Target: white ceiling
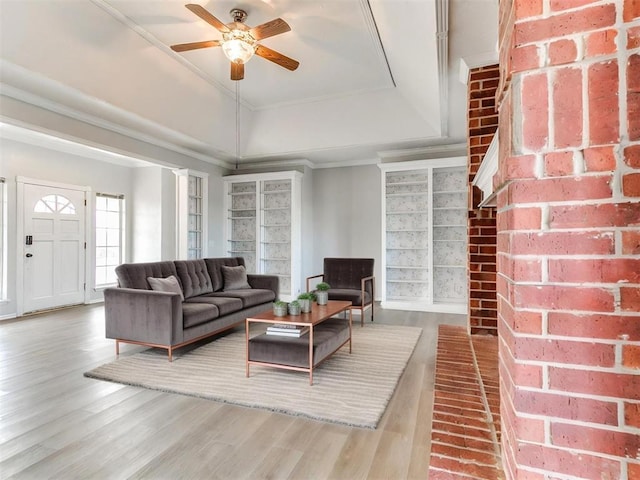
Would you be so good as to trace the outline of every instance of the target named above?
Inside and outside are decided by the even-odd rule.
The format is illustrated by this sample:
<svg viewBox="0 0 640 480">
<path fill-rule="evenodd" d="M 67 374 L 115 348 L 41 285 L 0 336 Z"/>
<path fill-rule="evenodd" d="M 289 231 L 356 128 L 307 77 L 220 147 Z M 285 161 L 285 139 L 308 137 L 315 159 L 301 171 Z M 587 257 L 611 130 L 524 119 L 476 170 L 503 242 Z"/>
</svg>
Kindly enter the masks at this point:
<svg viewBox="0 0 640 480">
<path fill-rule="evenodd" d="M 259 42 L 301 62 L 294 73 L 256 56 L 246 64 L 244 81 L 232 82 L 229 78 L 229 64 L 219 47 L 176 53 L 168 47 L 173 44 L 221 38 L 219 32 L 184 7 L 184 0 L 0 0 L 0 95 L 34 105 L 174 151 L 228 167 L 236 162 L 236 86 L 240 95 L 240 162 L 242 166 L 306 161 L 316 167 L 359 164 L 456 148 L 465 141 L 466 87 L 457 79 L 461 60 L 472 66 L 495 60 L 497 0 L 270 0 L 206 1 L 198 2 L 223 22 L 231 22 L 230 9 L 238 7 L 248 11 L 247 25 L 255 26 L 279 17 L 291 25 L 291 31 Z M 16 123 L 19 109 L 12 104 L 0 113 L 3 122 Z"/>
</svg>

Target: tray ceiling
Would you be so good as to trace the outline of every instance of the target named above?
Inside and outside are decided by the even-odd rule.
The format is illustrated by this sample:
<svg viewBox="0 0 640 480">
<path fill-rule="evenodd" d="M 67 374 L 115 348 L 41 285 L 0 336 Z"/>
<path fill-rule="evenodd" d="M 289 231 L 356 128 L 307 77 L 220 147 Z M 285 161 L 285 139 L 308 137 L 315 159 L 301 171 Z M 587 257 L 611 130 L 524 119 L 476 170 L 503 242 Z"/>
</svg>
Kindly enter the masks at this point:
<svg viewBox="0 0 640 480">
<path fill-rule="evenodd" d="M 266 46 L 301 62 L 293 73 L 259 57 L 252 58 L 245 67 L 245 79 L 237 83 L 229 80 L 229 63 L 219 47 L 176 53 L 168 47 L 173 44 L 221 38 L 218 31 L 186 9 L 182 0 L 76 0 L 31 2 L 3 0 L 0 5 L 0 53 L 2 61 L 2 95 L 30 103 L 137 138 L 223 165 L 236 163 L 236 85 L 240 93 L 240 161 L 242 165 L 306 160 L 315 166 L 332 166 L 379 161 L 382 152 L 446 145 L 464 141 L 466 87 L 456 80 L 460 56 L 471 57 L 495 50 L 496 0 L 326 0 L 207 1 L 199 3 L 225 23 L 231 21 L 229 10 L 240 7 L 248 12 L 247 25 L 255 26 L 281 16 L 293 30 L 261 41 Z M 457 31 L 453 22 L 468 16 L 488 21 L 482 32 Z"/>
</svg>

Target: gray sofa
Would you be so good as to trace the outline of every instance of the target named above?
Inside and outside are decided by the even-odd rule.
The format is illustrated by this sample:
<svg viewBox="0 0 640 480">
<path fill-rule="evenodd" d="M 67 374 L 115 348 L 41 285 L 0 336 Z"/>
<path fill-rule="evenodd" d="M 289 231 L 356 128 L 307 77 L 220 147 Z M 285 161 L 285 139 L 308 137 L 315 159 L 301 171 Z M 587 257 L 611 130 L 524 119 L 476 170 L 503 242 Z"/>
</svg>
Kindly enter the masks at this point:
<svg viewBox="0 0 640 480">
<path fill-rule="evenodd" d="M 239 257 L 184 260 L 123 264 L 116 268 L 119 287 L 104 290 L 106 337 L 116 339 L 116 354 L 119 354 L 119 342 L 137 344 L 166 349 L 171 362 L 175 349 L 233 327 L 241 323 L 248 317 L 272 308 L 272 302 L 279 297 L 278 277 L 273 275 L 248 274 L 245 279 L 237 275 L 244 270 L 236 268 L 244 265 L 244 259 Z M 176 283 L 170 276 L 177 278 L 176 292 L 167 291 L 167 284 Z"/>
</svg>

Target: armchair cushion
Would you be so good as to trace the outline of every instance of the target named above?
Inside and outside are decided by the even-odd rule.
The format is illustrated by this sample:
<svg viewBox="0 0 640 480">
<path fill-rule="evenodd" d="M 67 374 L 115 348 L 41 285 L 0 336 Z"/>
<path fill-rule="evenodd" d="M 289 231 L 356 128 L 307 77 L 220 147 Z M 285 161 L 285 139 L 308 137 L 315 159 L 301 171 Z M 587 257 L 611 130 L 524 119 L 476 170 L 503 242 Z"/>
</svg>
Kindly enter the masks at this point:
<svg viewBox="0 0 640 480">
<path fill-rule="evenodd" d="M 365 291 L 364 298 L 364 303 L 363 301 L 362 294 L 360 289 L 329 289 L 328 294 L 328 298 L 332 300 L 351 301 L 353 306 L 359 306 L 366 305 L 371 303 L 371 297 L 370 293 Z"/>
<path fill-rule="evenodd" d="M 352 289 L 361 290 L 361 282 L 362 278 L 374 276 L 374 258 L 324 258 L 324 281 L 328 283 L 332 289 Z M 365 291 L 372 297 L 372 282 L 365 282 Z"/>
</svg>

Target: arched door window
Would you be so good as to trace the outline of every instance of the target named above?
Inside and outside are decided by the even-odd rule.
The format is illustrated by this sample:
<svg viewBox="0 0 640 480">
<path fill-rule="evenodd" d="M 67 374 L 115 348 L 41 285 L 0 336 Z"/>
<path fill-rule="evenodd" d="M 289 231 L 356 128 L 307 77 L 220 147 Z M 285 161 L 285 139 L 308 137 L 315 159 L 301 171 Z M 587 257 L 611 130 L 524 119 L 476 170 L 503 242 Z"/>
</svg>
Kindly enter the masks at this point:
<svg viewBox="0 0 640 480">
<path fill-rule="evenodd" d="M 52 194 L 43 197 L 35 203 L 34 212 L 39 213 L 55 213 L 72 215 L 76 215 L 76 208 L 72 202 L 64 195 Z"/>
</svg>

